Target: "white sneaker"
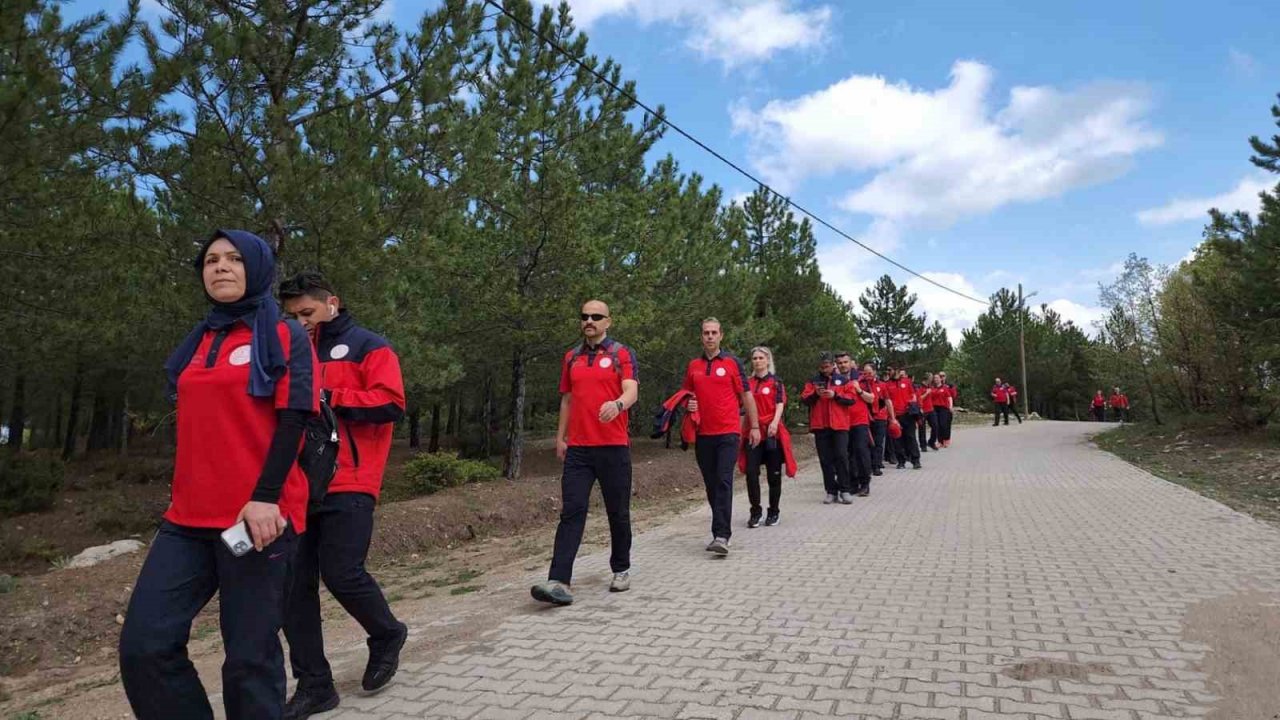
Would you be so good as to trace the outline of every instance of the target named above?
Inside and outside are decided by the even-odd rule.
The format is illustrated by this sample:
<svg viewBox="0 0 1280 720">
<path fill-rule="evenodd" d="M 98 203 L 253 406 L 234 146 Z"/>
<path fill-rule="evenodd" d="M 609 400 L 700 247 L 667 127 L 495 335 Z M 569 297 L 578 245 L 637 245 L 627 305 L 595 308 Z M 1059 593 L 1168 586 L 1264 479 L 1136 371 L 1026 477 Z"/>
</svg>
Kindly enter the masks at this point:
<svg viewBox="0 0 1280 720">
<path fill-rule="evenodd" d="M 630 587 L 629 571 L 624 571 L 619 573 L 614 574 L 609 590 L 612 592 L 626 592 Z"/>
<path fill-rule="evenodd" d="M 840 504 L 852 504 L 853 500 L 853 494 L 845 492 L 841 492 L 838 499 Z"/>
<path fill-rule="evenodd" d="M 836 495 L 828 493 L 824 496 L 823 504 L 832 504 L 836 502 Z"/>
<path fill-rule="evenodd" d="M 708 549 L 712 552 L 718 555 L 725 556 L 729 554 L 729 540 L 725 538 L 715 538 L 712 542 Z"/>
</svg>

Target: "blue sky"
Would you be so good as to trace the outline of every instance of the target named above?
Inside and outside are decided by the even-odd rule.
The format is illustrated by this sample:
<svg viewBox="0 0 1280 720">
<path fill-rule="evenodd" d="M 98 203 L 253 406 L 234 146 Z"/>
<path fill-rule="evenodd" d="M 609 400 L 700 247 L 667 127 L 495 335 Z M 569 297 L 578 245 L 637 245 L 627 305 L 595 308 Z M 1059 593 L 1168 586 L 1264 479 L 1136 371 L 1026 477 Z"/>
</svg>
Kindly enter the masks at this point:
<svg viewBox="0 0 1280 720">
<path fill-rule="evenodd" d="M 1248 164 L 1247 136 L 1274 134 L 1268 110 L 1280 88 L 1280 49 L 1270 28 L 1274 2 L 1012 2 L 824 2 L 817 0 L 570 0 L 595 53 L 616 58 L 647 103 L 664 105 L 673 121 L 845 230 L 922 273 L 979 297 L 1019 281 L 1065 315 L 1086 326 L 1098 315 L 1096 282 L 1109 280 L 1130 251 L 1160 263 L 1177 263 L 1197 244 L 1207 207 L 1256 210 L 1258 190 L 1275 184 Z M 829 232 L 818 231 L 823 277 L 851 300 L 884 271 L 909 283 L 926 311 L 956 335 L 984 309 L 903 274 Z M 673 154 L 687 171 L 697 171 L 735 196 L 752 190 L 751 183 L 671 132 L 655 152 Z M 409 25 L 428 3 L 392 0 L 382 12 L 398 24 Z M 75 9 L 123 8 L 123 0 L 76 2 Z"/>
</svg>

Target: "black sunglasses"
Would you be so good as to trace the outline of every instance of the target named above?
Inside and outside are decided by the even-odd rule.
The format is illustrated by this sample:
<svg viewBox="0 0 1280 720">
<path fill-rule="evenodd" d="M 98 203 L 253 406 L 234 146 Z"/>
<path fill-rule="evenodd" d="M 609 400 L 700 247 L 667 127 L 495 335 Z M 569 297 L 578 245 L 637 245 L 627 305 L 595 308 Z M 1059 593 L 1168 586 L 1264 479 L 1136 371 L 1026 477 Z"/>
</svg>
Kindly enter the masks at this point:
<svg viewBox="0 0 1280 720">
<path fill-rule="evenodd" d="M 580 316 L 581 321 L 585 321 L 589 320 L 596 321 L 600 321 L 609 317 L 610 316 L 602 314 L 596 313 L 581 313 Z"/>
</svg>

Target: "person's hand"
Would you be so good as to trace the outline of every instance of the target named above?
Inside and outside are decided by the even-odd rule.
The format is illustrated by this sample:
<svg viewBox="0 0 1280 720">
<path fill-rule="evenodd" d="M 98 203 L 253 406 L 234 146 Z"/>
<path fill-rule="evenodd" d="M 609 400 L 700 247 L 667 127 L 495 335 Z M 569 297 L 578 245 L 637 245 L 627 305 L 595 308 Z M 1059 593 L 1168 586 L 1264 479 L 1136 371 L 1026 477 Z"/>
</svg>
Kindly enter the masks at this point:
<svg viewBox="0 0 1280 720">
<path fill-rule="evenodd" d="M 767 428 L 767 432 L 769 437 L 776 437 L 778 431 L 779 425 L 778 421 L 774 421 L 769 424 Z"/>
<path fill-rule="evenodd" d="M 761 442 L 761 433 L 758 427 L 751 429 L 749 433 L 749 443 L 751 447 L 758 446 Z"/>
<path fill-rule="evenodd" d="M 601 405 L 598 416 L 600 423 L 609 423 L 619 416 L 620 412 L 616 401 L 607 401 Z"/>
<path fill-rule="evenodd" d="M 696 397 L 692 397 L 687 401 L 686 408 L 688 412 L 698 412 L 699 407 Z"/>
<path fill-rule="evenodd" d="M 568 448 L 567 441 L 563 438 L 557 438 L 556 443 L 556 455 L 560 461 L 564 461 L 566 457 Z"/>
<path fill-rule="evenodd" d="M 255 549 L 259 552 L 276 540 L 283 532 L 287 524 L 277 504 L 253 501 L 249 501 L 241 510 L 235 522 L 245 522 L 254 544 Z"/>
<path fill-rule="evenodd" d="M 835 391 L 828 389 L 819 390 L 819 394 L 821 397 L 829 399 L 835 397 Z"/>
</svg>

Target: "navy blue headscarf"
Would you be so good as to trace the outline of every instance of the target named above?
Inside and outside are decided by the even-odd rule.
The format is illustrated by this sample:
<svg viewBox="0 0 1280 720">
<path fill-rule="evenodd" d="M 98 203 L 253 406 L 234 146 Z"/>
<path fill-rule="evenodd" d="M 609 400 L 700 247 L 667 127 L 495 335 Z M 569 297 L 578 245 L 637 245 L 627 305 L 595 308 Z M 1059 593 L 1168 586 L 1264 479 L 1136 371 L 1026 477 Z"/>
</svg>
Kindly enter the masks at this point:
<svg viewBox="0 0 1280 720">
<path fill-rule="evenodd" d="M 254 397 L 272 397 L 277 379 L 285 372 L 286 364 L 284 351 L 276 328 L 281 317 L 279 308 L 272 294 L 276 273 L 274 253 L 266 242 L 255 234 L 246 231 L 219 229 L 204 244 L 195 261 L 196 272 L 203 285 L 203 263 L 209 247 L 218 239 L 225 238 L 237 249 L 243 258 L 246 284 L 245 294 L 240 300 L 230 303 L 218 302 L 206 293 L 213 306 L 168 359 L 164 365 L 168 378 L 168 397 L 176 399 L 178 377 L 191 361 L 205 333 L 210 330 L 223 330 L 241 319 L 252 329 L 250 375 L 247 392 Z"/>
</svg>

